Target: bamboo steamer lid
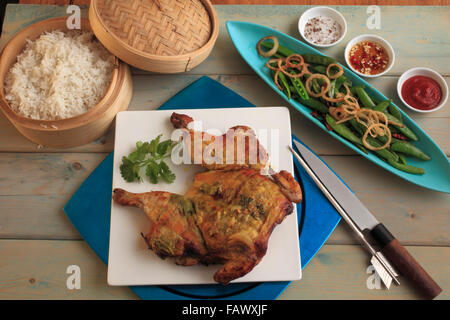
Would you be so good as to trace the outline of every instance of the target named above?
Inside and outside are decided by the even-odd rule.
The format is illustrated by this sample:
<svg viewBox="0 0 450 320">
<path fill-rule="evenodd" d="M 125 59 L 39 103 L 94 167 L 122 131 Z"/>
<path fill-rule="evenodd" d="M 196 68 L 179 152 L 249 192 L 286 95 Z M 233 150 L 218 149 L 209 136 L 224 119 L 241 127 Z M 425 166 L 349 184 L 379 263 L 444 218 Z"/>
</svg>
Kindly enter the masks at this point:
<svg viewBox="0 0 450 320">
<path fill-rule="evenodd" d="M 210 54 L 218 35 L 218 21 L 216 12 L 209 0 L 92 0 L 89 12 L 89 17 L 92 28 L 96 36 L 108 50 L 125 62 L 135 67 L 149 71 L 164 73 L 176 73 L 188 71 L 202 62 Z"/>
</svg>

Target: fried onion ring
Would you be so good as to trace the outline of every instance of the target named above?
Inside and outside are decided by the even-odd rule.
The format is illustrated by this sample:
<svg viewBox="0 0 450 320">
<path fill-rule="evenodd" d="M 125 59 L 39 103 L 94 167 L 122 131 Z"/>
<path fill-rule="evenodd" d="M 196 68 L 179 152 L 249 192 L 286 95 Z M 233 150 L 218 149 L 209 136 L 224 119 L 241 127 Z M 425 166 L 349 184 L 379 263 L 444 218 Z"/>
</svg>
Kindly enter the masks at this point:
<svg viewBox="0 0 450 320">
<path fill-rule="evenodd" d="M 387 125 L 386 125 L 382 123 L 377 123 L 370 125 L 367 129 L 362 138 L 363 145 L 368 149 L 374 151 L 381 150 L 387 148 L 390 144 L 392 140 L 392 135 L 390 130 Z M 367 140 L 369 135 L 372 131 L 381 132 L 383 133 L 375 136 L 382 136 L 387 135 L 388 139 L 385 144 L 379 147 L 375 147 L 370 144 Z"/>
<path fill-rule="evenodd" d="M 281 58 L 272 58 L 274 59 L 269 59 L 266 63 L 266 65 L 269 69 L 274 70 L 278 70 L 278 68 L 272 66 L 272 63 L 277 63 L 277 66 L 280 59 L 281 61 Z"/>
<path fill-rule="evenodd" d="M 343 75 L 344 72 L 343 67 L 336 63 L 331 63 L 333 64 L 329 64 L 326 70 L 326 74 L 329 79 L 336 79 Z M 330 72 L 332 67 L 336 67 L 340 70 L 338 72 L 332 75 L 330 75 Z"/>
<path fill-rule="evenodd" d="M 325 95 L 328 91 L 330 87 L 330 81 L 325 75 L 321 74 L 311 74 L 307 80 L 306 79 L 305 86 L 307 91 L 310 96 L 315 97 L 321 97 Z M 326 85 L 325 87 L 321 86 L 321 92 L 319 93 L 315 93 L 311 90 L 312 80 L 315 79 L 322 79 L 324 80 Z"/>
<path fill-rule="evenodd" d="M 257 43 L 257 49 L 259 54 L 264 57 L 270 57 L 277 53 L 279 47 L 279 43 L 278 39 L 274 36 L 267 36 L 263 38 Z M 265 40 L 269 40 L 267 39 L 272 39 L 274 44 L 272 49 L 271 49 L 268 51 L 263 51 L 261 47 L 261 45 Z"/>
<path fill-rule="evenodd" d="M 304 59 L 301 55 L 297 54 L 292 54 L 286 58 L 286 62 L 289 67 L 293 67 L 297 66 L 305 64 L 304 63 Z M 296 64 L 291 62 L 291 60 L 297 61 L 298 63 Z"/>
<path fill-rule="evenodd" d="M 336 94 L 336 98 L 331 98 L 326 95 L 326 94 L 322 96 L 323 99 L 329 102 L 335 103 L 344 101 L 345 96 L 341 93 L 337 93 L 339 94 Z"/>
</svg>

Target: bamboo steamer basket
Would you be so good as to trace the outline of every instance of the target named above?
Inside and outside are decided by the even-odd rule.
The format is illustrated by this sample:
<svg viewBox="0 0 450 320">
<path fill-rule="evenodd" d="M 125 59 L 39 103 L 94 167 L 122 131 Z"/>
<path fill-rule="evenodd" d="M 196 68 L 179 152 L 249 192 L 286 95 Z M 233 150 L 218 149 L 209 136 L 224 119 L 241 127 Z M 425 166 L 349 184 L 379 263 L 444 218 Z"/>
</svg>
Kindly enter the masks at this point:
<svg viewBox="0 0 450 320">
<path fill-rule="evenodd" d="M 94 32 L 97 37 L 107 49 L 122 60 L 137 68 L 158 73 L 180 73 L 190 70 L 198 65 L 208 57 L 217 39 L 219 27 L 217 14 L 209 0 L 92 0 L 89 10 L 89 18 Z"/>
<path fill-rule="evenodd" d="M 67 18 L 53 18 L 33 24 L 22 30 L 13 37 L 4 48 L 0 60 L 0 107 L 5 115 L 21 134 L 33 142 L 43 146 L 62 148 L 68 148 L 86 144 L 104 135 L 111 125 L 117 113 L 127 109 L 132 96 L 132 80 L 129 66 L 116 58 L 115 67 L 110 85 L 105 95 L 98 104 L 83 114 L 70 118 L 58 120 L 38 120 L 25 117 L 18 114 L 10 107 L 5 97 L 4 80 L 8 71 L 17 60 L 17 56 L 21 53 L 26 45 L 27 39 L 35 41 L 43 32 L 56 30 L 67 31 L 66 22 Z M 92 31 L 88 19 L 81 19 L 81 30 Z"/>
</svg>

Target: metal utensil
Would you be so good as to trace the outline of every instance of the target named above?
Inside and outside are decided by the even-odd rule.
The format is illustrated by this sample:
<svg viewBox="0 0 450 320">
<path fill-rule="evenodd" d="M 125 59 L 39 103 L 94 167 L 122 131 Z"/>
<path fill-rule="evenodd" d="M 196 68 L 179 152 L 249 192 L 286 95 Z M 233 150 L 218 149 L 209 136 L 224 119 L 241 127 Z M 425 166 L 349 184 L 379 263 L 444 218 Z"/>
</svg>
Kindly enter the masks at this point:
<svg viewBox="0 0 450 320">
<path fill-rule="evenodd" d="M 356 234 L 365 247 L 370 253 L 372 257 L 371 261 L 375 269 L 384 283 L 389 289 L 392 279 L 395 283 L 399 284 L 397 271 L 394 268 L 398 269 L 404 276 L 414 282 L 426 297 L 431 299 L 437 296 L 442 290 L 420 265 L 406 250 L 400 243 L 388 230 L 383 224 L 379 222 L 361 202 L 356 196 L 332 171 L 328 166 L 306 147 L 296 141 L 294 141 L 296 147 L 300 154 L 299 154 L 289 147 L 291 151 L 308 174 L 314 181 L 323 193 Z M 371 235 L 382 247 L 381 252 L 376 250 L 369 242 L 363 232 L 369 231 Z"/>
</svg>

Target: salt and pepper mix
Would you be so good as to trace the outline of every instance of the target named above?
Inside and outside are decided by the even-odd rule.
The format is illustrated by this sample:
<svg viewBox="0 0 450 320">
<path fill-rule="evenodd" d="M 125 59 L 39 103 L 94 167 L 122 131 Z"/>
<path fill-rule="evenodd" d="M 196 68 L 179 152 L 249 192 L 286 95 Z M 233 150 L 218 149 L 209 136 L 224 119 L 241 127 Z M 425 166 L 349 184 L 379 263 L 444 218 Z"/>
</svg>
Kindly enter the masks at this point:
<svg viewBox="0 0 450 320">
<path fill-rule="evenodd" d="M 342 34 L 342 29 L 341 25 L 331 18 L 327 16 L 318 16 L 308 20 L 305 26 L 304 33 L 305 38 L 311 42 L 315 44 L 322 45 L 328 45 L 338 41 Z"/>
</svg>

